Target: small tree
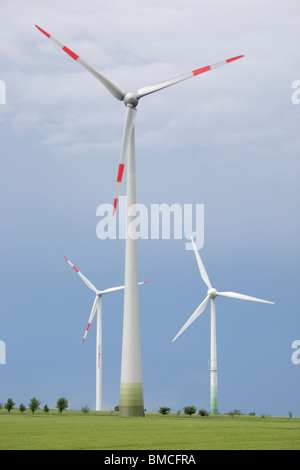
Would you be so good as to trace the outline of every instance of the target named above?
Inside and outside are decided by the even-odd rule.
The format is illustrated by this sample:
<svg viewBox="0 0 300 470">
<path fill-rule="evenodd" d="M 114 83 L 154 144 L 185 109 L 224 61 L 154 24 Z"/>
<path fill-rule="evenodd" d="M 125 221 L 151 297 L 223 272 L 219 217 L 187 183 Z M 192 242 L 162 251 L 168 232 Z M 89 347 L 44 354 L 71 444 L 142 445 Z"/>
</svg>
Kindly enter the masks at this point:
<svg viewBox="0 0 300 470">
<path fill-rule="evenodd" d="M 8 412 L 10 415 L 10 411 L 14 408 L 15 404 L 13 400 L 10 397 L 7 401 L 6 405 L 5 403 L 5 408 Z"/>
<path fill-rule="evenodd" d="M 49 413 L 50 410 L 49 409 L 47 405 L 48 404 L 46 404 L 43 409 L 43 410 L 45 414 Z"/>
<path fill-rule="evenodd" d="M 22 413 L 26 411 L 26 408 L 24 404 L 22 402 L 19 407 L 19 411 Z"/>
<path fill-rule="evenodd" d="M 62 412 L 68 408 L 68 401 L 67 399 L 62 397 L 63 398 L 59 398 L 57 402 L 56 407 L 58 410 L 61 415 L 62 413 Z"/>
<path fill-rule="evenodd" d="M 204 416 L 208 416 L 209 415 L 208 411 L 204 409 L 200 409 L 198 413 L 203 419 Z"/>
<path fill-rule="evenodd" d="M 237 409 L 235 409 L 231 411 L 227 414 L 232 417 L 233 417 L 237 415 L 241 415 L 241 411 Z"/>
<path fill-rule="evenodd" d="M 39 408 L 41 404 L 41 402 L 34 397 L 30 400 L 29 406 L 28 404 L 30 410 L 31 410 L 33 414 L 34 414 L 37 409 L 39 409 Z"/>
<path fill-rule="evenodd" d="M 190 419 L 193 413 L 194 415 L 196 412 L 196 407 L 192 406 L 188 406 L 184 407 L 184 412 L 186 415 L 190 415 Z"/>
<path fill-rule="evenodd" d="M 88 405 L 85 405 L 85 406 L 81 408 L 82 413 L 85 415 L 89 412 L 89 408 Z"/>
<path fill-rule="evenodd" d="M 169 414 L 171 410 L 171 409 L 167 407 L 160 407 L 158 411 L 160 414 L 165 415 Z"/>
<path fill-rule="evenodd" d="M 292 418 L 293 414 L 290 410 L 288 413 L 290 420 Z"/>
<path fill-rule="evenodd" d="M 115 412 L 119 412 L 119 405 L 118 405 L 114 407 L 114 410 Z"/>
</svg>

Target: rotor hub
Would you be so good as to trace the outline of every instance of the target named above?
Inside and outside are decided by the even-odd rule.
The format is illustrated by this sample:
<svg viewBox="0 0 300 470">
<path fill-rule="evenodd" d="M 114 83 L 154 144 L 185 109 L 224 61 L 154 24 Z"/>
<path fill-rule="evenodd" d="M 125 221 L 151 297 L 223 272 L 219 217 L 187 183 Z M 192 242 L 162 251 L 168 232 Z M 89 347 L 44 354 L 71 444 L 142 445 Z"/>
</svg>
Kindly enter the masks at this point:
<svg viewBox="0 0 300 470">
<path fill-rule="evenodd" d="M 210 298 L 215 299 L 217 295 L 217 290 L 213 288 L 209 289 L 209 291 L 208 289 L 207 294 Z"/>
<path fill-rule="evenodd" d="M 124 98 L 124 104 L 127 106 L 134 107 L 134 109 L 137 105 L 139 100 L 138 99 L 137 93 L 133 92 L 127 92 Z"/>
</svg>

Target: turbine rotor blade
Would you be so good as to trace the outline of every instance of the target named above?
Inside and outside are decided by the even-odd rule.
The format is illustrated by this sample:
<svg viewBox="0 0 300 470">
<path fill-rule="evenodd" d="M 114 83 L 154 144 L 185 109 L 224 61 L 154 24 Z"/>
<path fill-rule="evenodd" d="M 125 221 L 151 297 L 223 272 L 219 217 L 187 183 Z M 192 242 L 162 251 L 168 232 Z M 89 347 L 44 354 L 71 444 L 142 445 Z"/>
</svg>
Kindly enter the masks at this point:
<svg viewBox="0 0 300 470">
<path fill-rule="evenodd" d="M 117 178 L 117 184 L 115 194 L 114 202 L 113 215 L 115 214 L 117 206 L 120 190 L 125 164 L 126 155 L 128 150 L 129 143 L 131 134 L 134 127 L 137 112 L 136 109 L 130 106 L 126 106 L 126 113 L 124 127 L 120 159 Z"/>
<path fill-rule="evenodd" d="M 208 295 L 195 311 L 187 321 L 181 329 L 173 339 L 172 342 L 173 342 L 187 329 L 189 325 L 195 321 L 198 317 L 204 311 L 206 307 L 210 297 Z"/>
<path fill-rule="evenodd" d="M 89 318 L 87 327 L 82 341 L 82 345 L 84 344 L 86 337 L 93 319 L 98 305 L 98 296 L 96 295 L 92 308 L 91 313 Z"/>
<path fill-rule="evenodd" d="M 101 295 L 117 291 L 122 290 L 124 290 L 125 286 L 121 286 L 117 287 L 109 288 L 103 291 L 101 291 Z M 145 284 L 151 282 L 149 281 L 142 281 L 144 282 L 139 282 L 138 285 L 140 285 Z"/>
<path fill-rule="evenodd" d="M 201 276 L 208 288 L 211 289 L 212 287 L 211 283 L 208 276 L 203 263 L 200 257 L 199 253 L 192 237 L 191 238 L 191 239 L 193 246 L 199 269 Z"/>
<path fill-rule="evenodd" d="M 137 93 L 138 98 L 142 97 L 160 90 L 175 84 L 182 81 L 193 77 L 213 69 L 223 65 L 227 64 L 245 56 L 243 55 L 237 56 L 233 58 L 210 65 L 178 76 L 165 81 L 160 82 L 155 84 L 143 87 L 138 90 Z"/>
<path fill-rule="evenodd" d="M 117 291 L 124 290 L 125 286 L 118 286 L 120 287 L 109 288 L 102 291 L 101 290 L 101 295 L 107 294 L 113 292 Z"/>
<path fill-rule="evenodd" d="M 84 282 L 93 292 L 97 293 L 98 291 L 94 285 L 76 268 L 64 255 L 64 258 L 68 263 L 75 271 Z"/>
<path fill-rule="evenodd" d="M 123 101 L 125 94 L 125 92 L 120 88 L 103 75 L 97 70 L 82 59 L 76 54 L 68 48 L 61 43 L 56 39 L 37 25 L 35 25 L 37 29 L 43 33 L 47 37 L 52 40 L 52 41 L 72 58 L 86 69 L 100 81 L 117 100 Z"/>
<path fill-rule="evenodd" d="M 259 302 L 263 303 L 274 304 L 274 302 L 264 300 L 246 295 L 233 292 L 218 292 L 217 295 L 219 296 L 236 299 L 252 301 Z"/>
</svg>

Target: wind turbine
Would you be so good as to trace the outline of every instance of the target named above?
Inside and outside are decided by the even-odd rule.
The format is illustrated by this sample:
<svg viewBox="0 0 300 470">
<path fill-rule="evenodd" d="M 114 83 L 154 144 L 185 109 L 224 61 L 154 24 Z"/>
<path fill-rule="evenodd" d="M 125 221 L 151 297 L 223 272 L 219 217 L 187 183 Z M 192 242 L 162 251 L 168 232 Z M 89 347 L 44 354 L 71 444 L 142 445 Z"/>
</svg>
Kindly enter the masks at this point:
<svg viewBox="0 0 300 470">
<path fill-rule="evenodd" d="M 191 316 L 173 339 L 173 342 L 198 318 L 201 313 L 203 313 L 210 299 L 211 301 L 211 350 L 210 373 L 211 412 L 211 414 L 218 414 L 218 388 L 217 375 L 218 371 L 217 358 L 216 331 L 216 315 L 215 300 L 217 296 L 265 303 L 274 304 L 274 302 L 272 302 L 245 295 L 233 292 L 219 292 L 214 288 L 213 288 L 192 237 L 191 237 L 201 277 L 207 286 L 208 287 L 207 296 Z"/>
<path fill-rule="evenodd" d="M 232 62 L 243 57 L 243 55 L 234 57 L 208 66 L 197 69 L 162 82 L 140 88 L 136 92 L 130 91 L 125 91 L 111 81 L 48 33 L 36 25 L 39 30 L 72 58 L 86 69 L 99 80 L 116 99 L 125 103 L 126 111 L 120 158 L 117 176 L 117 182 L 113 207 L 113 216 L 116 211 L 125 164 L 126 156 L 128 154 L 127 179 L 127 232 L 125 252 L 125 281 L 123 327 L 123 336 L 119 416 L 144 416 L 144 406 L 141 359 L 140 331 L 139 310 L 137 258 L 136 211 L 136 182 L 135 159 L 135 122 L 137 112 L 136 108 L 140 99 L 145 96 L 218 67 Z"/>
<path fill-rule="evenodd" d="M 118 291 L 124 289 L 124 286 L 110 288 L 100 291 L 71 263 L 71 261 L 64 256 L 65 259 L 89 288 L 95 293 L 95 298 L 90 315 L 85 333 L 82 342 L 82 346 L 84 343 L 95 314 L 97 310 L 97 324 L 96 347 L 96 411 L 102 411 L 102 296 L 106 294 Z M 151 281 L 147 281 L 138 283 L 140 285 L 150 282 Z"/>
</svg>

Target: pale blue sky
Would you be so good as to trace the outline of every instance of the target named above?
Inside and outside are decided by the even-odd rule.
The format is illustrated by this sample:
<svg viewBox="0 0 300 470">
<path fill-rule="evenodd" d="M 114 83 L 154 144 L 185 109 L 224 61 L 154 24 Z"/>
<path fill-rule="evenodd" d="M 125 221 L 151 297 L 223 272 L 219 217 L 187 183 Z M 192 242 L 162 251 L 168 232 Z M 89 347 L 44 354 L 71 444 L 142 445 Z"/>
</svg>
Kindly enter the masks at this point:
<svg viewBox="0 0 300 470">
<path fill-rule="evenodd" d="M 292 104 L 292 81 L 299 79 L 298 55 L 300 5 L 293 1 L 202 1 L 95 1 L 3 1 L 1 6 L 0 77 L 7 85 L 7 104 L 0 106 L 1 170 L 1 276 L 0 339 L 7 344 L 7 365 L 0 365 L 0 402 L 12 397 L 18 405 L 34 396 L 53 407 L 59 396 L 65 396 L 74 410 L 84 405 L 95 406 L 95 324 L 91 328 L 83 349 L 80 345 L 94 297 L 61 257 L 65 255 L 100 289 L 124 283 L 124 240 L 99 240 L 96 235 L 98 204 L 113 202 L 125 107 L 111 97 L 105 88 L 36 29 L 37 23 L 124 89 L 134 89 L 244 53 L 246 58 L 145 98 L 139 104 L 136 126 L 137 200 L 149 207 L 151 203 L 205 204 L 205 240 L 201 255 L 213 285 L 220 290 L 230 290 L 275 301 L 275 306 L 223 299 L 217 301 L 217 333 L 219 366 L 219 406 L 221 413 L 237 407 L 243 411 L 287 416 L 289 410 L 300 417 L 299 390 L 300 366 L 292 365 L 292 342 L 300 338 L 299 317 L 299 127 L 300 105 Z M 140 289 L 142 356 L 145 408 L 154 411 L 163 404 L 176 411 L 189 404 L 209 409 L 209 357 L 210 325 L 209 309 L 173 345 L 172 338 L 207 294 L 192 252 L 185 250 L 185 240 L 140 240 L 139 245 L 139 278 L 152 282 Z M 119 403 L 123 298 L 120 293 L 104 298 L 103 401 L 107 410 Z"/>
</svg>

